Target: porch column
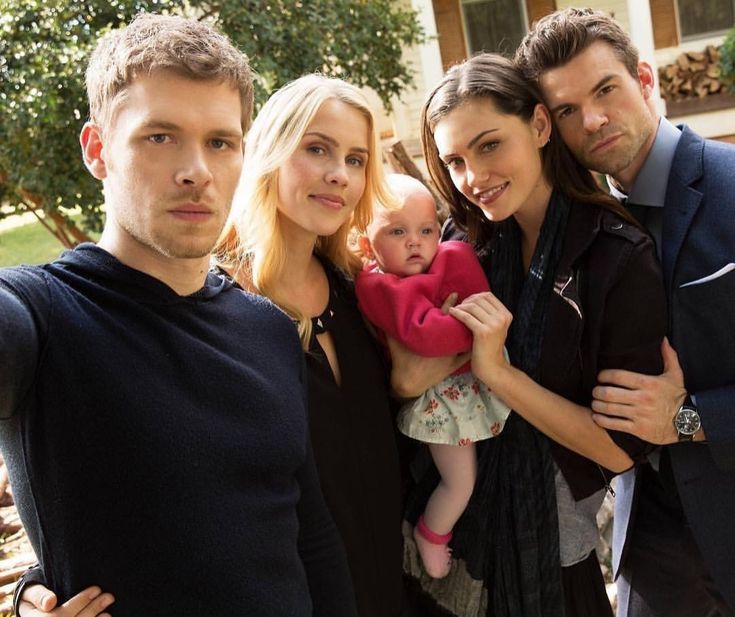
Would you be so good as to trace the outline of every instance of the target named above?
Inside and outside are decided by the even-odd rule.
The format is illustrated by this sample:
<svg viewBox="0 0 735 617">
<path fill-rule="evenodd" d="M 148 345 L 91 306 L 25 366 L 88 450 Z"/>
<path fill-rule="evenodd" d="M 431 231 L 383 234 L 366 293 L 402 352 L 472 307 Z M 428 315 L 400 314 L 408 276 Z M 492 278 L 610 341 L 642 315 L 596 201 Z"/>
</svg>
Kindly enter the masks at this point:
<svg viewBox="0 0 735 617">
<path fill-rule="evenodd" d="M 656 60 L 650 4 L 648 0 L 626 0 L 630 35 L 633 42 L 639 50 L 640 59 L 649 63 L 654 71 L 655 83 L 653 99 L 659 114 L 666 115 L 666 102 L 661 98 L 658 80 L 658 69 Z"/>
<path fill-rule="evenodd" d="M 421 69 L 425 83 L 432 85 L 438 83 L 444 74 L 442 63 L 441 54 L 438 41 L 438 34 L 432 0 L 411 0 L 412 7 L 418 14 L 419 21 L 423 28 L 427 36 L 430 40 L 420 47 Z"/>
</svg>

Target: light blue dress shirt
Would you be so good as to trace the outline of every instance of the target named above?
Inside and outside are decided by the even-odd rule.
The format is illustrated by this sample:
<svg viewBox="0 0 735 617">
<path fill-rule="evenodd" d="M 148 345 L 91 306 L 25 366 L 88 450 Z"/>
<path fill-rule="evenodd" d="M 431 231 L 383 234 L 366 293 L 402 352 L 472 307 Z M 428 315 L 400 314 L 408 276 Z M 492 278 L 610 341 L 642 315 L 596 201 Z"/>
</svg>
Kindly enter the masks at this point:
<svg viewBox="0 0 735 617">
<path fill-rule="evenodd" d="M 661 245 L 663 218 L 663 212 L 669 175 L 677 146 L 681 135 L 681 130 L 666 119 L 661 117 L 653 145 L 628 195 L 617 189 L 612 180 L 608 179 L 611 195 L 620 201 L 627 199 L 630 203 L 650 207 L 645 216 L 645 225 L 655 241 L 657 255 L 661 260 Z"/>
</svg>

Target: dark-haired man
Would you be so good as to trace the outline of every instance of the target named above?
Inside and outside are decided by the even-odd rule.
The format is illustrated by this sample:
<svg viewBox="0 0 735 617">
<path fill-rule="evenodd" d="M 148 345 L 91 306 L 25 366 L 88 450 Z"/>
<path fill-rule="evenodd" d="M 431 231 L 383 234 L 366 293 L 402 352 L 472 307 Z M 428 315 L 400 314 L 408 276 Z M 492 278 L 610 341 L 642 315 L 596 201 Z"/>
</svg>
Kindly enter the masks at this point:
<svg viewBox="0 0 735 617">
<path fill-rule="evenodd" d="M 662 446 L 646 465 L 622 475 L 618 483 L 614 548 L 619 581 L 619 615 L 669 617 L 722 616 L 735 614 L 735 533 L 731 530 L 735 516 L 735 309 L 735 146 L 705 140 L 686 127 L 677 127 L 658 115 L 653 104 L 654 75 L 651 67 L 640 59 L 628 36 L 610 16 L 588 9 L 566 9 L 541 19 L 521 42 L 516 58 L 529 78 L 537 80 L 560 135 L 578 159 L 591 169 L 608 175 L 612 191 L 651 232 L 662 262 L 670 310 L 669 342 L 661 344 L 665 371 L 654 377 L 618 370 L 602 371 L 594 396 L 595 420 L 604 428 L 625 431 Z"/>
</svg>

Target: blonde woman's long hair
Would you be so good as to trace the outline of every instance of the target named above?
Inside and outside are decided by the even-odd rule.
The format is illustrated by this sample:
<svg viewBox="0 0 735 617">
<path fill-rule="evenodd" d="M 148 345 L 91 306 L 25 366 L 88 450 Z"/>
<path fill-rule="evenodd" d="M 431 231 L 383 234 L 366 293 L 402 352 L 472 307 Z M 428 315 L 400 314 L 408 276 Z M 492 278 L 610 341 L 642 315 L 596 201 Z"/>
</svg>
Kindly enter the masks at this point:
<svg viewBox="0 0 735 617">
<path fill-rule="evenodd" d="M 351 277 L 361 268 L 361 261 L 347 243 L 352 229 L 363 234 L 372 218 L 373 205 L 376 201 L 390 205 L 396 202 L 385 185 L 381 154 L 376 134 L 374 117 L 367 100 L 360 90 L 343 80 L 312 74 L 291 82 L 272 95 L 258 114 L 246 139 L 243 173 L 230 216 L 215 250 L 216 261 L 245 287 L 272 300 L 297 322 L 302 345 L 307 349 L 311 334 L 311 318 L 286 302 L 277 288 L 286 263 L 287 249 L 285 245 L 278 199 L 278 171 L 297 149 L 305 132 L 324 102 L 334 99 L 351 106 L 364 115 L 369 125 L 369 154 L 366 170 L 365 190 L 350 219 L 331 236 L 318 236 L 314 252 L 326 258 Z"/>
</svg>

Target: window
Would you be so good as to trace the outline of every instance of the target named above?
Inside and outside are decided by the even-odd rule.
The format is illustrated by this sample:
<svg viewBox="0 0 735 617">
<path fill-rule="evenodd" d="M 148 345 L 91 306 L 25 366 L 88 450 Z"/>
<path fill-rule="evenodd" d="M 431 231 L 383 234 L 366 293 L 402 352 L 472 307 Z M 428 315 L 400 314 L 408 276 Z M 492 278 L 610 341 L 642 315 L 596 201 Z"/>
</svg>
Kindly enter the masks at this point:
<svg viewBox="0 0 735 617">
<path fill-rule="evenodd" d="M 682 38 L 694 38 L 706 35 L 721 33 L 735 26 L 735 0 L 677 0 L 679 19 L 679 25 Z"/>
<path fill-rule="evenodd" d="M 498 52 L 512 56 L 526 31 L 526 17 L 524 0 L 462 0 L 462 10 L 469 53 L 473 53 L 481 51 Z"/>
</svg>

